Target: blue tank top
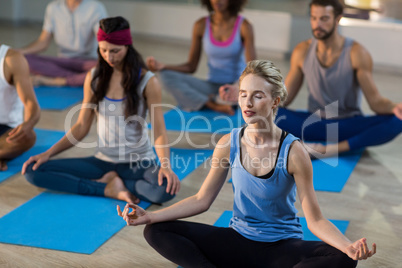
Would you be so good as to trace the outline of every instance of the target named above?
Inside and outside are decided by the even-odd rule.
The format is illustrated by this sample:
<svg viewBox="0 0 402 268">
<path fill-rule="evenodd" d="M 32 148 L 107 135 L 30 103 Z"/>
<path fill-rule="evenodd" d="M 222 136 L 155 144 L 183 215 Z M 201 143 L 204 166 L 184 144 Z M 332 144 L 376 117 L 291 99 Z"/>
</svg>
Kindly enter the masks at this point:
<svg viewBox="0 0 402 268">
<path fill-rule="evenodd" d="M 233 83 L 238 80 L 242 72 L 246 66 L 244 55 L 244 47 L 242 43 L 240 31 L 241 25 L 244 17 L 238 16 L 235 23 L 232 33 L 229 39 L 223 42 L 215 40 L 211 28 L 210 17 L 206 17 L 206 25 L 202 41 L 203 47 L 208 59 L 208 65 L 209 69 L 208 74 L 208 81 L 219 84 Z"/>
<path fill-rule="evenodd" d="M 351 38 L 345 38 L 344 45 L 341 54 L 336 62 L 331 66 L 327 68 L 321 65 L 316 55 L 317 47 L 317 40 L 313 38 L 304 61 L 302 69 L 307 82 L 309 94 L 308 103 L 308 108 L 309 112 L 313 113 L 318 110 L 323 111 L 320 113 L 329 119 L 338 118 L 350 117 L 363 114 L 360 107 L 362 93 L 356 78 L 351 62 L 350 55 L 350 51 L 354 42 Z"/>
<path fill-rule="evenodd" d="M 251 240 L 265 242 L 273 242 L 291 238 L 302 239 L 303 235 L 301 225 L 297 216 L 297 210 L 294 205 L 296 197 L 296 185 L 293 177 L 287 171 L 287 160 L 290 147 L 293 142 L 299 139 L 290 134 L 287 135 L 282 143 L 273 174 L 270 178 L 264 179 L 251 175 L 242 165 L 240 157 L 240 134 L 241 128 L 236 128 L 231 131 L 230 161 L 231 167 L 234 196 L 233 215 L 229 226 L 235 230 L 243 236 Z"/>
</svg>

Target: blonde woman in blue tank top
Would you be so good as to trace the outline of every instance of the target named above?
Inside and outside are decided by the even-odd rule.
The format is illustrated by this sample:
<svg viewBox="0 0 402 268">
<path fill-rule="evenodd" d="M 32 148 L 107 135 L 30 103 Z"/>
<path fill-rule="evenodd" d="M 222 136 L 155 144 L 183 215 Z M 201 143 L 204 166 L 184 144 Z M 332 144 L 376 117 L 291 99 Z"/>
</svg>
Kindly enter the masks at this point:
<svg viewBox="0 0 402 268">
<path fill-rule="evenodd" d="M 322 216 L 312 184 L 312 165 L 308 154 L 298 139 L 291 134 L 287 134 L 274 123 L 278 107 L 288 96 L 279 70 L 269 61 L 256 61 L 249 62 L 240 79 L 240 90 L 238 101 L 247 126 L 241 129 L 234 129 L 219 141 L 214 152 L 210 171 L 198 193 L 162 210 L 148 212 L 133 204 L 127 204 L 122 212 L 118 207 L 118 213 L 130 225 L 148 224 L 143 232 L 149 244 L 167 259 L 184 267 L 299 267 L 355 267 L 358 260 L 366 259 L 376 253 L 376 244 L 370 251 L 365 238 L 352 242 L 348 239 L 331 223 Z M 207 210 L 217 196 L 227 177 L 230 168 L 232 174 L 234 195 L 233 216 L 228 227 L 218 227 L 198 223 L 176 220 L 199 214 Z M 296 190 L 310 230 L 323 241 L 304 241 L 301 227 L 295 206 Z"/>
<path fill-rule="evenodd" d="M 161 98 L 161 89 L 157 80 L 152 73 L 148 71 L 141 56 L 132 45 L 132 40 L 128 21 L 121 17 L 101 19 L 98 34 L 98 63 L 95 69 L 88 73 L 85 81 L 83 102 L 77 121 L 62 139 L 45 152 L 30 158 L 24 163 L 22 172 L 29 182 L 39 187 L 78 194 L 104 196 L 130 202 L 137 203 L 143 200 L 153 203 L 163 203 L 173 198 L 180 188 L 180 182 L 171 168 L 169 154 L 168 141 L 162 111 L 160 106 Z M 98 136 L 95 155 L 91 157 L 49 160 L 50 157 L 72 147 L 84 138 L 88 133 L 95 117 L 97 121 Z M 147 124 L 145 120 L 148 112 L 153 128 L 155 140 L 155 150 L 161 162 L 158 166 L 148 135 Z"/>
<path fill-rule="evenodd" d="M 239 14 L 246 1 L 244 0 L 201 0 L 202 6 L 206 6 L 210 14 L 206 17 L 201 18 L 195 22 L 193 29 L 191 46 L 187 62 L 177 65 L 169 65 L 158 61 L 152 57 L 147 58 L 147 65 L 150 70 L 155 72 L 159 71 L 159 76 L 164 88 L 174 96 L 177 102 L 178 107 L 186 111 L 196 111 L 205 107 L 210 109 L 228 114 L 234 114 L 233 106 L 228 103 L 224 103 L 214 100 L 220 90 L 224 90 L 228 87 L 237 87 L 237 81 L 247 61 L 256 59 L 256 54 L 254 44 L 254 37 L 252 25 Z M 206 54 L 208 59 L 208 76 L 207 80 L 197 78 L 192 75 L 197 69 L 201 54 L 202 48 Z"/>
</svg>

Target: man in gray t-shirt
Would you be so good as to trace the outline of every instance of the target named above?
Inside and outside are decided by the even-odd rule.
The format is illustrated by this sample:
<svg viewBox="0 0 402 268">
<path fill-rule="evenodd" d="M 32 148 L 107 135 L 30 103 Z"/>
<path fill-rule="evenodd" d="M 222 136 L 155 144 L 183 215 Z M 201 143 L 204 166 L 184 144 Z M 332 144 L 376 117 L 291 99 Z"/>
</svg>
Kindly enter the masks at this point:
<svg viewBox="0 0 402 268">
<path fill-rule="evenodd" d="M 300 90 L 303 80 L 306 80 L 309 93 L 308 107 L 309 111 L 302 116 L 303 112 L 292 111 L 284 109 L 278 115 L 285 115 L 288 119 L 282 120 L 283 128 L 294 128 L 294 124 L 299 125 L 298 134 L 306 139 L 324 142 L 328 144 L 316 143 L 308 144 L 306 148 L 310 153 L 317 157 L 334 155 L 340 153 L 385 143 L 391 140 L 402 132 L 402 103 L 396 103 L 382 96 L 375 84 L 372 73 L 372 59 L 370 53 L 360 44 L 339 34 L 338 28 L 343 8 L 337 0 L 312 0 L 310 7 L 310 20 L 313 38 L 302 42 L 297 45 L 292 53 L 290 69 L 285 81 L 288 92 L 288 98 L 283 105 L 288 106 Z M 363 94 L 375 116 L 363 116 L 360 107 L 360 99 Z M 329 124 L 338 123 L 338 129 L 331 131 Z M 312 114 L 318 117 L 316 123 L 307 123 L 312 121 Z"/>
<path fill-rule="evenodd" d="M 372 59 L 369 53 L 363 46 L 351 39 L 340 35 L 337 30 L 344 9 L 338 0 L 312 0 L 310 4 L 310 20 L 313 38 L 299 43 L 293 51 L 290 63 L 290 69 L 285 81 L 288 93 L 284 106 L 288 106 L 296 97 L 305 79 L 309 90 L 308 111 L 294 111 L 284 108 L 279 108 L 276 120 L 279 127 L 306 141 L 319 143 L 309 143 L 305 147 L 313 157 L 326 157 L 349 151 L 382 144 L 390 141 L 402 132 L 402 103 L 395 103 L 381 95 L 374 82 L 372 72 Z M 360 106 L 360 101 L 363 94 L 375 116 L 363 116 Z M 234 100 L 238 94 L 234 92 L 219 92 L 223 100 Z"/>
<path fill-rule="evenodd" d="M 36 41 L 19 50 L 26 55 L 31 71 L 34 76 L 34 84 L 80 86 L 83 84 L 87 71 L 96 65 L 96 61 L 97 55 L 96 51 L 97 47 L 96 35 L 99 27 L 99 20 L 107 17 L 107 13 L 103 4 L 94 0 L 54 0 L 48 4 L 45 14 L 42 32 Z M 34 55 L 47 49 L 52 39 L 53 38 L 58 47 L 58 57 L 53 57 Z"/>
</svg>

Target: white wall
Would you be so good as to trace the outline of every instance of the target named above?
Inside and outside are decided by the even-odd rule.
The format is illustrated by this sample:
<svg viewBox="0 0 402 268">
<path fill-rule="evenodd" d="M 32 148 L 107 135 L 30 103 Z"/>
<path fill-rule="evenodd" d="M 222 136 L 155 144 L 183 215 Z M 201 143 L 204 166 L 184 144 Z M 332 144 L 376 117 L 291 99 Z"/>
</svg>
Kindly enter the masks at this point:
<svg viewBox="0 0 402 268">
<path fill-rule="evenodd" d="M 197 5 L 160 3 L 154 4 L 143 2 L 122 2 L 103 1 L 110 15 L 113 16 L 121 15 L 129 20 L 134 33 L 145 34 L 188 40 L 191 38 L 192 27 L 195 20 L 208 14 L 204 9 Z M 256 47 L 264 49 L 282 54 L 288 52 L 290 48 L 290 33 L 292 16 L 288 13 L 260 11 L 254 10 L 246 10 L 243 15 L 253 24 L 256 38 L 255 39 Z"/>
<path fill-rule="evenodd" d="M 185 4 L 145 2 L 139 2 L 127 0 L 101 0 L 105 5 L 110 16 L 121 15 L 129 20 L 134 33 L 190 41 L 193 23 L 197 18 L 207 15 L 207 12 L 198 5 L 190 4 Z M 308 17 L 292 16 L 290 13 L 254 10 L 246 9 L 243 15 L 254 25 L 256 47 L 279 57 L 283 57 L 290 54 L 295 45 L 299 42 L 311 36 Z M 349 19 L 342 19 L 341 33 L 351 37 L 364 45 L 372 55 L 375 65 L 402 70 L 402 54 L 400 50 L 402 43 L 402 24 L 380 23 Z M 0 0 L 0 19 L 36 21 L 42 21 L 46 4 L 51 0 Z"/>
<path fill-rule="evenodd" d="M 180 4 L 135 2 L 103 0 L 111 16 L 121 15 L 127 18 L 133 26 L 133 31 L 136 33 L 144 34 L 189 40 L 191 36 L 192 25 L 196 19 L 207 14 L 200 6 Z M 253 24 L 255 35 L 255 41 L 257 49 L 261 49 L 274 53 L 279 57 L 289 55 L 296 44 L 301 41 L 311 37 L 311 32 L 308 17 L 293 16 L 289 13 L 266 11 L 261 11 L 246 9 L 243 15 Z M 351 37 L 365 46 L 372 55 L 376 67 L 388 67 L 388 69 L 396 68 L 402 70 L 402 53 L 399 51 L 402 46 L 402 25 L 358 20 L 354 19 L 343 19 L 340 32 L 346 36 Z"/>
<path fill-rule="evenodd" d="M 402 54 L 401 50 L 402 46 L 402 24 L 378 22 L 374 23 L 369 21 L 364 21 L 353 19 L 347 19 L 343 18 L 341 21 L 341 25 L 340 30 L 343 35 L 348 36 L 352 38 L 361 44 L 371 53 L 374 63 L 379 66 L 393 68 L 391 67 L 402 68 Z"/>
<path fill-rule="evenodd" d="M 0 20 L 7 20 L 11 21 L 18 22 L 22 20 L 29 21 L 42 21 L 44 14 L 46 5 L 52 0 L 0 0 Z"/>
<path fill-rule="evenodd" d="M 9 1 L 11 0 L 5 1 L 7 0 L 2 0 L 0 3 L 0 18 L 4 20 L 14 20 L 15 15 L 14 14 L 14 10 L 16 10 L 14 1 Z"/>
</svg>

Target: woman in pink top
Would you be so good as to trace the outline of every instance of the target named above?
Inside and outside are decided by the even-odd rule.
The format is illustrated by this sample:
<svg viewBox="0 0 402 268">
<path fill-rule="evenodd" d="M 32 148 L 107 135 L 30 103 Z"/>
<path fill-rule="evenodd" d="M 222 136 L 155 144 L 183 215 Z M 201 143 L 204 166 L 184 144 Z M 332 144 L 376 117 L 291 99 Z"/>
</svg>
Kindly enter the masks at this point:
<svg viewBox="0 0 402 268">
<path fill-rule="evenodd" d="M 238 15 L 246 1 L 244 0 L 231 1 L 227 0 L 201 0 L 202 6 L 206 7 L 210 13 L 209 16 L 198 19 L 195 23 L 193 28 L 191 48 L 187 62 L 177 65 L 169 65 L 158 61 L 152 57 L 147 58 L 147 66 L 152 71 L 160 71 L 159 76 L 164 88 L 170 92 L 175 98 L 179 107 L 184 110 L 189 111 L 194 111 L 199 110 L 205 107 L 210 109 L 228 114 L 234 114 L 234 110 L 230 104 L 217 101 L 215 98 L 219 90 L 223 90 L 227 87 L 237 86 L 237 81 L 247 62 L 256 59 L 256 54 L 254 44 L 254 37 L 252 25 L 245 19 Z M 208 58 L 208 67 L 209 71 L 207 80 L 203 80 L 190 75 L 196 71 L 200 59 L 202 47 Z"/>
</svg>

